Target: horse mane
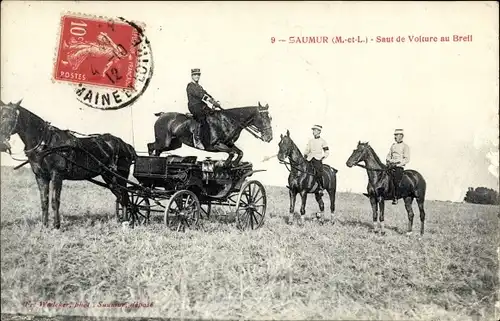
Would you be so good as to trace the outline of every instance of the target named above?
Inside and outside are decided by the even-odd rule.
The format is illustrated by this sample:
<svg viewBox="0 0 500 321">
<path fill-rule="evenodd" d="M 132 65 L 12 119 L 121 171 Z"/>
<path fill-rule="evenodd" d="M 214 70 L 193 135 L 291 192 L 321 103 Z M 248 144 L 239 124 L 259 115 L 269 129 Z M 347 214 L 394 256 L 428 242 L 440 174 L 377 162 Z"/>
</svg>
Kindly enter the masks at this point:
<svg viewBox="0 0 500 321">
<path fill-rule="evenodd" d="M 290 140 L 292 144 L 292 147 L 298 152 L 299 156 L 303 159 L 305 159 L 305 158 L 300 149 L 293 140 L 290 136 L 287 136 Z"/>
<path fill-rule="evenodd" d="M 248 120 L 248 118 L 253 111 L 257 110 L 261 107 L 259 106 L 246 106 L 242 107 L 238 107 L 225 109 L 221 111 L 220 112 L 229 117 L 239 122 L 242 122 Z"/>
<path fill-rule="evenodd" d="M 368 147 L 372 154 L 376 162 L 380 165 L 385 168 L 386 166 L 380 159 L 379 157 L 374 150 L 369 144 L 367 141 L 366 143 L 363 143 Z"/>
<path fill-rule="evenodd" d="M 39 116 L 25 108 L 19 105 L 19 106 L 16 107 L 20 110 L 20 112 L 28 114 L 34 120 L 44 124 L 49 124 L 49 123 Z"/>
</svg>

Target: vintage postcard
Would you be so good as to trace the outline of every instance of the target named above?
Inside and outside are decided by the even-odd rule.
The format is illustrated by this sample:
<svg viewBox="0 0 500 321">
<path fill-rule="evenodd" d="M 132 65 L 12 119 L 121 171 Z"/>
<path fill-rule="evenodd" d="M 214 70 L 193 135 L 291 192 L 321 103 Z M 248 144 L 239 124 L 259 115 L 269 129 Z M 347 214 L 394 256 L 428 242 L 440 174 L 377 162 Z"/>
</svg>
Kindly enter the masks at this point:
<svg viewBox="0 0 500 321">
<path fill-rule="evenodd" d="M 435 2 L 294 2 L 2 1 L 1 6 L 0 178 L 1 278 L 1 320 L 42 318 L 62 320 L 72 317 L 287 320 L 498 320 L 500 311 L 498 258 L 499 190 L 499 92 L 498 1 Z"/>
</svg>

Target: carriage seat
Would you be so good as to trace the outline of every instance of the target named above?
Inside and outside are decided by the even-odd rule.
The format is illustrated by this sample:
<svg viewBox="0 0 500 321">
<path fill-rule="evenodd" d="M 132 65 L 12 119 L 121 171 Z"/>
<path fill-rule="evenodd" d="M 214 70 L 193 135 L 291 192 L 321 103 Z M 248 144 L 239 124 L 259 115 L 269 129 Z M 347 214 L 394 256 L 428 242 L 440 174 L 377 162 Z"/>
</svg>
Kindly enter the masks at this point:
<svg viewBox="0 0 500 321">
<path fill-rule="evenodd" d="M 197 158 L 197 156 L 186 156 L 172 155 L 168 155 L 166 158 L 167 165 L 168 164 L 180 164 L 178 163 L 196 164 Z"/>
</svg>

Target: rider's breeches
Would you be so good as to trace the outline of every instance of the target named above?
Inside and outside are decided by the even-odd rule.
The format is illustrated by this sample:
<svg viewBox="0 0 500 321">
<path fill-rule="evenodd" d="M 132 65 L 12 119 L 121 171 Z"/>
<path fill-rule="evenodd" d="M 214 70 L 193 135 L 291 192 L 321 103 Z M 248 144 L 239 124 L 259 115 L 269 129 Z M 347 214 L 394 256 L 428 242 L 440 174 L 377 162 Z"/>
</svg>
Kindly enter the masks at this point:
<svg viewBox="0 0 500 321">
<path fill-rule="evenodd" d="M 312 158 L 310 162 L 312 162 L 311 163 L 315 169 L 316 177 L 321 187 L 324 188 L 323 185 L 322 175 L 323 169 L 323 165 L 321 160 L 317 160 L 316 158 Z"/>
</svg>

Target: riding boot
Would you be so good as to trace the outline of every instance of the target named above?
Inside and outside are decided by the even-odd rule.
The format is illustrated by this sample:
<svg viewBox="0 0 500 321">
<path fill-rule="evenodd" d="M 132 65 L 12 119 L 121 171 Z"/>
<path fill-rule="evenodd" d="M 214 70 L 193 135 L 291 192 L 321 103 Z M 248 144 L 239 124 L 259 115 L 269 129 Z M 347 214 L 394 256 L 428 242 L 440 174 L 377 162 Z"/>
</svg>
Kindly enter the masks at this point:
<svg viewBox="0 0 500 321">
<path fill-rule="evenodd" d="M 393 198 L 392 204 L 395 205 L 399 204 L 398 203 L 397 187 L 395 182 L 392 184 L 394 185 Z"/>
<path fill-rule="evenodd" d="M 195 148 L 203 150 L 205 149 L 201 141 L 200 136 L 201 129 L 201 125 L 198 121 L 194 126 L 193 131 L 193 143 L 195 147 Z"/>
</svg>

